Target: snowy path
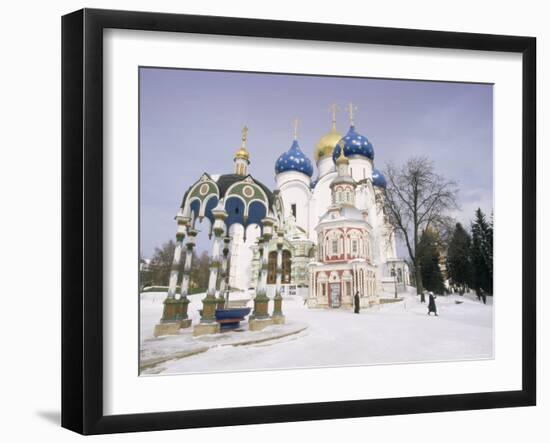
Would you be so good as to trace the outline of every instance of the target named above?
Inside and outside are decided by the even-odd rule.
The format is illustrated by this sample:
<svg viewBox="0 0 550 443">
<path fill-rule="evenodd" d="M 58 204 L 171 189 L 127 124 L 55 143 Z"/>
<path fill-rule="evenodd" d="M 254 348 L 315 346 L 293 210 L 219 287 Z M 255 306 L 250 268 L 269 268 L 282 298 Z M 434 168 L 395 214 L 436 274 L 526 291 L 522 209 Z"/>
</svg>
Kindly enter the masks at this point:
<svg viewBox="0 0 550 443">
<path fill-rule="evenodd" d="M 151 373 L 215 372 L 224 371 L 376 364 L 429 361 L 476 359 L 493 358 L 493 310 L 491 304 L 485 305 L 469 297 L 451 296 L 437 298 L 439 317 L 427 316 L 427 304 L 420 304 L 416 296 L 410 295 L 404 301 L 363 310 L 358 316 L 349 311 L 307 309 L 301 300 L 285 300 L 283 307 L 288 323 L 304 323 L 309 326 L 305 331 L 273 341 L 237 347 L 230 346 L 216 347 L 203 353 L 180 359 L 168 361 L 157 366 Z M 161 316 L 163 294 L 143 294 L 141 303 L 142 321 L 142 339 L 150 338 L 153 326 Z M 196 313 L 201 295 L 193 297 L 189 312 L 194 316 L 193 323 L 199 321 Z M 463 301 L 459 305 L 454 301 Z"/>
</svg>

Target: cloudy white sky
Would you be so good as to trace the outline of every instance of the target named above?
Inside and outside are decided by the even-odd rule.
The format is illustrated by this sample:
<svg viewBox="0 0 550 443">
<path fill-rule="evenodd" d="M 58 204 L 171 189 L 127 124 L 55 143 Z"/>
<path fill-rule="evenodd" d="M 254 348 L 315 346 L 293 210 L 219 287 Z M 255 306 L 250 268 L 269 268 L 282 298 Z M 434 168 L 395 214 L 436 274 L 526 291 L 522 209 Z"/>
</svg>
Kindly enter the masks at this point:
<svg viewBox="0 0 550 443">
<path fill-rule="evenodd" d="M 410 157 L 422 155 L 432 159 L 438 172 L 458 182 L 460 189 L 459 200 L 462 210 L 454 215 L 467 225 L 476 208 L 480 207 L 489 214 L 492 210 L 493 192 L 493 85 L 438 82 L 226 72 L 151 68 L 140 68 L 140 173 L 141 225 L 140 248 L 144 257 L 151 257 L 155 247 L 174 237 L 176 228 L 174 218 L 186 189 L 206 171 L 212 174 L 233 172 L 233 154 L 240 145 L 241 129 L 246 124 L 249 129 L 248 147 L 251 157 L 250 173 L 270 187 L 275 188 L 274 164 L 278 156 L 290 147 L 293 137 L 293 119 L 300 119 L 299 143 L 303 151 L 311 158 L 318 139 L 330 129 L 329 105 L 336 102 L 341 109 L 337 117 L 337 129 L 344 134 L 350 125 L 344 108 L 350 101 L 356 106 L 355 125 L 358 132 L 366 136 L 374 145 L 376 167 L 383 170 L 389 161 L 400 164 Z"/>
</svg>

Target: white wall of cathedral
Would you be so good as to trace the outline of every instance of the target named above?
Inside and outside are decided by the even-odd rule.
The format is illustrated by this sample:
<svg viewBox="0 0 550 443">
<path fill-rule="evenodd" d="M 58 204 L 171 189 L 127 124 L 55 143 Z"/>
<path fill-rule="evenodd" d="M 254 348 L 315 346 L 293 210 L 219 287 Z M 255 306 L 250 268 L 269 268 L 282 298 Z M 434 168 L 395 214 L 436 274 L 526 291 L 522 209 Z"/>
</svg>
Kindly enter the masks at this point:
<svg viewBox="0 0 550 443">
<path fill-rule="evenodd" d="M 316 229 L 320 219 L 326 212 L 332 201 L 330 185 L 336 175 L 333 159 L 329 157 L 317 162 L 318 174 L 318 180 L 314 188 L 310 188 L 310 178 L 293 170 L 276 175 L 276 180 L 280 190 L 285 210 L 285 218 L 291 216 L 293 204 L 296 209 L 296 224 L 307 232 L 309 239 L 318 245 L 319 241 Z M 358 210 L 368 210 L 368 221 L 372 228 L 369 237 L 369 257 L 371 262 L 378 267 L 377 278 L 387 277 L 389 271 L 386 265 L 388 261 L 397 257 L 395 236 L 391 235 L 384 219 L 384 215 L 380 204 L 376 202 L 376 196 L 380 191 L 372 186 L 372 178 L 373 162 L 363 157 L 356 156 L 349 159 L 349 172 L 357 182 L 364 181 L 356 187 L 355 204 Z M 352 247 L 350 242 L 347 247 Z"/>
<path fill-rule="evenodd" d="M 317 162 L 318 174 L 319 177 L 322 177 L 331 172 L 335 172 L 335 166 L 331 155 L 330 157 L 326 157 L 322 159 Z"/>
<path fill-rule="evenodd" d="M 361 210 L 365 209 L 369 211 L 369 216 L 370 216 L 374 204 L 374 200 L 372 190 L 370 189 L 371 185 L 369 184 L 363 183 L 358 185 L 356 189 L 355 204 L 356 207 Z"/>
<path fill-rule="evenodd" d="M 362 156 L 349 156 L 349 168 L 350 174 L 356 182 L 367 179 L 372 179 L 373 164 L 371 160 L 366 158 Z"/>
<path fill-rule="evenodd" d="M 397 257 L 396 237 L 394 232 L 391 232 L 390 236 L 389 237 L 389 243 L 388 248 L 390 252 L 390 254 L 389 258 L 397 258 Z M 388 228 L 392 229 L 389 227 L 388 227 Z"/>
<path fill-rule="evenodd" d="M 288 171 L 276 175 L 276 179 L 280 194 L 283 201 L 285 219 L 295 214 L 296 224 L 305 231 L 309 233 L 310 210 L 310 202 L 311 194 L 309 177 L 302 173 L 294 171 Z"/>
<path fill-rule="evenodd" d="M 311 203 L 309 225 L 310 240 L 317 242 L 315 230 L 320 218 L 326 213 L 327 209 L 332 203 L 330 184 L 337 174 L 334 169 L 320 178 L 312 191 L 311 198 Z M 321 160 L 324 161 L 329 160 L 333 166 L 332 158 L 331 158 Z"/>
<path fill-rule="evenodd" d="M 230 287 L 245 290 L 250 286 L 251 266 L 253 255 L 252 247 L 260 234 L 260 228 L 255 225 L 249 226 L 246 231 L 246 243 L 244 240 L 244 228 L 240 225 L 236 224 L 231 226 L 229 234 L 232 238 L 230 249 L 231 258 L 230 263 L 230 268 L 229 281 Z"/>
<path fill-rule="evenodd" d="M 368 200 L 369 204 L 369 222 L 373 228 L 373 262 L 378 265 L 380 265 L 386 262 L 386 258 L 383 234 L 384 226 L 384 218 L 382 208 L 376 201 L 376 192 L 370 183 L 369 185 L 364 185 L 365 189 L 365 193 L 369 196 Z"/>
</svg>

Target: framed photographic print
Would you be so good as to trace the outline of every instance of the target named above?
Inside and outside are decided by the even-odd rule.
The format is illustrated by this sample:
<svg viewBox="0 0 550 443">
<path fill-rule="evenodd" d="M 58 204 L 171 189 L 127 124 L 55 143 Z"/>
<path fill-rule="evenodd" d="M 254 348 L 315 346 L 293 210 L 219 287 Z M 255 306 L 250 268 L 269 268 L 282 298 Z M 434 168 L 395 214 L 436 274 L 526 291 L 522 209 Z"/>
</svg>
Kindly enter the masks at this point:
<svg viewBox="0 0 550 443">
<path fill-rule="evenodd" d="M 535 271 L 536 249 L 535 38 L 250 19 L 84 9 L 62 17 L 63 215 L 62 426 L 84 434 L 91 434 L 523 406 L 536 404 Z"/>
</svg>

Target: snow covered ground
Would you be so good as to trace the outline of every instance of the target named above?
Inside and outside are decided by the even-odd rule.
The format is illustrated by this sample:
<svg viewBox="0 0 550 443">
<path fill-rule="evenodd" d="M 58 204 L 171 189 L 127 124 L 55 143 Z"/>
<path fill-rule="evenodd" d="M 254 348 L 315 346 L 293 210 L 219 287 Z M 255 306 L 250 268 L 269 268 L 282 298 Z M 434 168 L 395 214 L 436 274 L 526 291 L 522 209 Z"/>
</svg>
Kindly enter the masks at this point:
<svg viewBox="0 0 550 443">
<path fill-rule="evenodd" d="M 225 333 L 218 336 L 191 337 L 191 329 L 184 330 L 177 336 L 153 338 L 153 328 L 162 315 L 162 302 L 166 293 L 147 293 L 141 295 L 141 360 L 150 362 L 160 357 L 158 364 L 149 365 L 142 370 L 142 374 L 236 371 L 290 368 L 401 363 L 414 362 L 486 359 L 493 357 L 493 310 L 491 296 L 485 306 L 471 295 L 462 297 L 457 295 L 441 296 L 436 299 L 439 317 L 427 316 L 427 304 L 421 304 L 415 294 L 407 294 L 401 302 L 381 305 L 368 309 L 363 309 L 359 315 L 347 310 L 332 309 L 328 310 L 308 309 L 300 298 L 284 299 L 283 310 L 288 323 L 283 326 L 273 326 L 261 332 L 246 331 Z M 199 319 L 198 313 L 204 293 L 191 296 L 189 313 L 195 325 Z M 277 333 L 286 333 L 281 338 L 237 346 L 232 344 L 253 337 L 264 338 Z M 170 360 L 162 361 L 162 354 L 174 356 Z M 232 298 L 243 298 L 236 295 Z"/>
</svg>

